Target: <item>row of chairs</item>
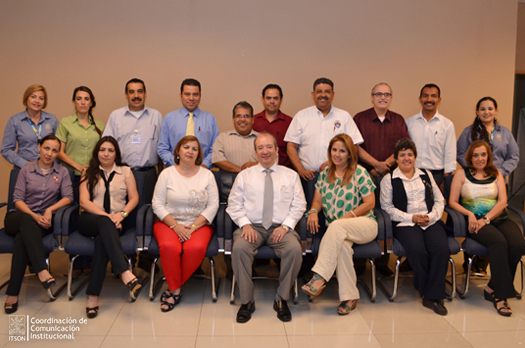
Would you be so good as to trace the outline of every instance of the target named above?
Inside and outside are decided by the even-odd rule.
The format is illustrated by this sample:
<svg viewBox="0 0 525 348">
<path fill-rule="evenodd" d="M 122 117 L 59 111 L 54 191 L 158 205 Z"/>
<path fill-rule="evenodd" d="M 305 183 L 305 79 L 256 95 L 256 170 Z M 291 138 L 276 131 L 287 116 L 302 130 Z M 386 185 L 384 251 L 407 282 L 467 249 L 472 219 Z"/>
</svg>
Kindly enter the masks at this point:
<svg viewBox="0 0 525 348">
<path fill-rule="evenodd" d="M 388 215 L 377 206 L 374 211 L 378 224 L 378 235 L 372 242 L 362 245 L 354 245 L 354 258 L 363 258 L 369 262 L 371 270 L 370 280 L 368 282 L 361 276 L 357 282 L 363 286 L 372 302 L 376 299 L 378 285 L 391 302 L 397 295 L 401 260 L 406 256 L 406 251 L 398 240 L 393 237 L 392 223 Z M 48 291 L 49 298 L 54 301 L 67 284 L 67 293 L 70 300 L 74 298 L 78 292 L 86 283 L 88 279 L 73 279 L 73 262 L 79 255 L 92 256 L 94 251 L 94 239 L 81 235 L 77 229 L 77 220 L 79 213 L 79 205 L 71 205 L 60 210 L 54 215 L 54 232 L 44 237 L 45 250 L 49 254 L 55 250 L 62 250 L 73 256 L 68 269 L 67 282 L 54 292 Z M 122 246 L 126 255 L 130 255 L 140 251 L 146 251 L 155 258 L 151 268 L 150 276 L 143 279 L 143 285 L 150 280 L 149 297 L 152 302 L 165 279 L 161 276 L 156 275 L 155 266 L 160 255 L 158 244 L 152 233 L 154 215 L 150 204 L 139 207 L 127 218 L 128 222 L 121 237 Z M 454 260 L 450 258 L 451 272 L 449 300 L 453 299 L 457 293 L 462 299 L 467 295 L 470 284 L 470 269 L 475 256 L 487 256 L 488 252 L 484 246 L 469 238 L 464 216 L 446 206 L 447 224 L 453 233 L 449 236 L 449 245 L 451 256 L 463 251 L 470 255 L 468 269 L 462 289 L 457 285 Z M 215 230 L 207 249 L 206 256 L 210 264 L 211 293 L 213 302 L 217 301 L 217 293 L 220 279 L 216 275 L 214 258 L 222 252 L 226 255 L 232 254 L 233 233 L 237 227 L 226 212 L 226 203 L 222 202 L 214 222 Z M 306 227 L 306 219 L 302 218 L 297 227 L 300 236 L 303 254 L 317 255 L 325 226 L 324 218 L 320 213 L 320 233 L 312 235 Z M 388 290 L 384 279 L 376 276 L 374 259 L 386 253 L 397 255 L 393 281 L 392 291 Z M 11 253 L 14 237 L 7 235 L 4 229 L 0 229 L 0 253 Z M 272 249 L 267 246 L 261 246 L 255 259 L 273 259 L 277 257 Z M 520 217 L 523 226 L 525 226 L 525 214 L 519 210 L 508 207 Z M 229 302 L 234 303 L 235 277 L 233 276 Z M 523 291 L 523 281 L 524 267 L 521 261 L 521 287 L 518 297 L 520 298 Z M 296 280 L 294 288 L 294 304 L 298 299 L 298 285 Z M 446 193 L 448 193 L 452 177 L 446 177 Z M 12 173 L 10 179 L 10 188 L 16 181 L 16 175 Z M 130 301 L 136 301 L 135 297 L 130 293 Z M 463 241 L 460 246 L 458 239 Z M 136 180 L 139 186 L 141 180 Z M 6 206 L 3 202 L 0 207 Z M 12 199 L 7 204 L 12 204 Z"/>
</svg>

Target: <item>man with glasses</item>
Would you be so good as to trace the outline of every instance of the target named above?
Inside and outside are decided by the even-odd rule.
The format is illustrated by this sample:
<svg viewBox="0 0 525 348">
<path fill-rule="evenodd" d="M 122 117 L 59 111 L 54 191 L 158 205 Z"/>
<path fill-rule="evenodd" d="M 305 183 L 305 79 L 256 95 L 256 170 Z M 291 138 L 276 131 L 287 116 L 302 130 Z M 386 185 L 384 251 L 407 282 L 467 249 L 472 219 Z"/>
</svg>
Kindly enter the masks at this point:
<svg viewBox="0 0 525 348">
<path fill-rule="evenodd" d="M 364 142 L 357 147 L 358 151 L 359 163 L 367 169 L 376 183 L 380 182 L 381 178 L 395 168 L 396 162 L 393 156 L 393 151 L 395 143 L 402 138 L 409 138 L 409 134 L 408 129 L 402 116 L 389 110 L 392 99 L 392 91 L 390 86 L 386 83 L 378 83 L 373 88 L 371 94 L 371 99 L 373 107 L 355 115 L 354 120 L 363 137 Z"/>
<path fill-rule="evenodd" d="M 174 149 L 180 139 L 187 135 L 194 135 L 198 139 L 203 151 L 204 156 L 202 166 L 210 169 L 212 160 L 212 148 L 215 140 L 219 133 L 218 126 L 214 115 L 199 109 L 201 97 L 201 85 L 199 81 L 190 78 L 184 80 L 181 85 L 180 92 L 180 96 L 183 107 L 166 115 L 163 122 L 158 147 L 158 154 L 167 168 L 174 164 Z"/>
<path fill-rule="evenodd" d="M 371 92 L 371 99 L 373 107 L 355 115 L 354 120 L 364 139 L 364 143 L 360 144 L 357 148 L 358 152 L 359 162 L 362 165 L 368 170 L 378 188 L 382 177 L 395 168 L 396 164 L 393 154 L 394 146 L 397 141 L 402 138 L 410 138 L 404 118 L 400 115 L 389 110 L 392 99 L 392 88 L 386 83 L 382 82 L 375 85 Z M 389 254 L 385 254 L 380 258 L 376 260 L 376 269 L 385 276 L 392 274 L 392 271 L 388 268 Z M 357 274 L 362 274 L 365 269 L 365 260 L 361 259 L 356 259 L 354 264 L 356 269 Z M 376 201 L 378 201 L 378 196 L 379 190 L 376 190 Z"/>
<path fill-rule="evenodd" d="M 232 173 L 237 173 L 258 163 L 253 147 L 254 141 L 259 133 L 254 131 L 252 127 L 254 122 L 252 105 L 245 101 L 241 101 L 234 106 L 233 111 L 233 119 L 234 130 L 220 133 L 216 139 L 213 146 L 212 157 L 212 163 L 222 171 Z"/>
</svg>

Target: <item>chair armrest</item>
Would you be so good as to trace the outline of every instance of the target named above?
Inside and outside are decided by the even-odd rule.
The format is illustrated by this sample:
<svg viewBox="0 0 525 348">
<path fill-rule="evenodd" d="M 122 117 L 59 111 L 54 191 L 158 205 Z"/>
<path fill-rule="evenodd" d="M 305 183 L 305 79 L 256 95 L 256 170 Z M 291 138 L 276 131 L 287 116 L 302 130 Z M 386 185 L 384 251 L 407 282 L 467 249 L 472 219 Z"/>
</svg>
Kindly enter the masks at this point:
<svg viewBox="0 0 525 348">
<path fill-rule="evenodd" d="M 454 237 L 456 238 L 460 237 L 465 239 L 466 235 L 467 227 L 465 223 L 465 219 L 464 215 L 448 206 L 445 206 L 445 211 L 449 216 L 449 217 L 452 221 L 453 227 L 452 225 L 452 229 L 454 233 Z"/>
<path fill-rule="evenodd" d="M 1 204 L 0 202 L 0 208 L 5 207 L 3 206 L 7 206 L 7 203 L 6 202 L 2 202 Z"/>
<path fill-rule="evenodd" d="M 524 229 L 525 227 L 525 213 L 522 211 L 514 207 L 508 206 L 508 209 L 513 212 L 517 214 L 521 220 L 522 226 Z"/>
<path fill-rule="evenodd" d="M 136 222 L 136 232 L 137 236 L 141 237 L 145 236 L 146 226 L 145 224 L 147 219 L 147 211 L 152 209 L 150 204 L 145 204 L 137 211 Z"/>
<path fill-rule="evenodd" d="M 374 213 L 378 222 L 378 240 L 380 244 L 382 244 L 382 248 L 385 253 L 392 252 L 393 248 L 393 232 L 392 223 L 390 215 L 380 208 L 376 207 L 374 209 Z M 384 230 L 381 230 L 380 224 L 380 220 L 382 220 Z M 381 239 L 384 241 L 382 243 Z"/>
<path fill-rule="evenodd" d="M 213 222 L 215 232 L 214 232 L 218 238 L 224 238 L 225 236 L 225 221 L 227 213 L 225 212 L 227 205 L 226 203 L 220 203 L 219 206 L 217 213 Z"/>
<path fill-rule="evenodd" d="M 63 212 L 61 222 L 61 233 L 62 237 L 67 236 L 74 231 L 77 230 L 77 221 L 80 214 L 80 206 L 77 204 L 73 205 L 66 206 L 67 209 Z"/>
<path fill-rule="evenodd" d="M 224 246 L 225 254 L 231 254 L 232 249 L 233 237 L 233 233 L 236 228 L 236 226 L 229 215 L 229 214 L 225 213 L 224 218 Z"/>
</svg>

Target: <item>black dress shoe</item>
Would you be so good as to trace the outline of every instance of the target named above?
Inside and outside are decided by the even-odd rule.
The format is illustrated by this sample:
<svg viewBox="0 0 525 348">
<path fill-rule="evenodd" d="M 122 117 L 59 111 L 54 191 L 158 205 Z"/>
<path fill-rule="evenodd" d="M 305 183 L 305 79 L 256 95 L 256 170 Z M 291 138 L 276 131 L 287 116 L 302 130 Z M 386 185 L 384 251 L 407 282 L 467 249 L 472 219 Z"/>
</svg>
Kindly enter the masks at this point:
<svg viewBox="0 0 525 348">
<path fill-rule="evenodd" d="M 255 306 L 254 301 L 251 301 L 246 304 L 242 304 L 237 314 L 236 321 L 239 323 L 244 323 L 248 322 L 251 318 L 251 314 L 255 311 Z"/>
<path fill-rule="evenodd" d="M 281 301 L 274 301 L 273 307 L 277 314 L 278 319 L 279 319 L 284 322 L 288 322 L 291 321 L 292 317 L 291 313 L 287 305 L 287 301 L 283 300 L 279 300 Z"/>
<path fill-rule="evenodd" d="M 424 307 L 428 308 L 434 311 L 436 314 L 444 316 L 448 314 L 448 312 L 444 304 L 443 300 L 432 300 L 424 298 L 423 298 L 422 302 Z"/>
</svg>

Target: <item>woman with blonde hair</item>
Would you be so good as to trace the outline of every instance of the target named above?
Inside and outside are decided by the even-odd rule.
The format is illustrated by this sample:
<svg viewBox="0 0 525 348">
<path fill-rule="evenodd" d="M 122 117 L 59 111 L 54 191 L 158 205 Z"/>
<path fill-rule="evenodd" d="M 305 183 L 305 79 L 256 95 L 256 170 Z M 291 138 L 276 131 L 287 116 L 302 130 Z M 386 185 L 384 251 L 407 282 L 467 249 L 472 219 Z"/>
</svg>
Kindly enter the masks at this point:
<svg viewBox="0 0 525 348">
<path fill-rule="evenodd" d="M 328 149 L 328 165 L 319 175 L 311 208 L 308 212 L 308 227 L 312 233 L 317 233 L 319 228 L 318 219 L 319 210 L 323 209 L 327 224 L 327 229 L 321 241 L 318 258 L 312 270 L 314 274 L 311 280 L 302 287 L 302 291 L 311 296 L 318 296 L 331 278 L 336 269 L 339 286 L 339 296 L 341 302 L 337 309 L 338 314 L 346 315 L 356 308 L 359 297 L 359 292 L 356 285 L 356 275 L 353 263 L 353 243 L 364 244 L 371 242 L 377 235 L 378 229 L 376 220 L 372 210 L 375 205 L 375 196 L 373 192 L 376 188 L 366 170 L 358 164 L 357 151 L 351 137 L 345 134 L 338 134 L 331 140 Z"/>
</svg>

